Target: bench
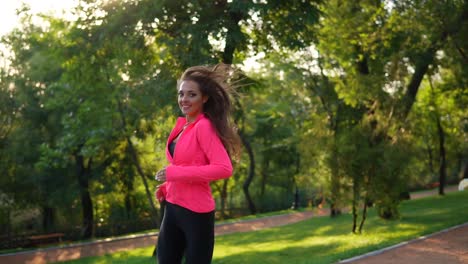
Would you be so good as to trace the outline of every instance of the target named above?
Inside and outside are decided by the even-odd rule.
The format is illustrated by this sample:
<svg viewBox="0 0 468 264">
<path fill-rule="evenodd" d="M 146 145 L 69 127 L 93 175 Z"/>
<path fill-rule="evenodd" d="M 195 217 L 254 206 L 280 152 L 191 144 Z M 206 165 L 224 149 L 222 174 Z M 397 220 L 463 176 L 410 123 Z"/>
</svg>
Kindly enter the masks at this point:
<svg viewBox="0 0 468 264">
<path fill-rule="evenodd" d="M 64 235 L 63 233 L 50 233 L 52 234 L 48 234 L 31 236 L 27 238 L 30 246 L 37 246 L 46 244 L 57 243 L 62 242 L 62 237 L 63 239 Z"/>
</svg>

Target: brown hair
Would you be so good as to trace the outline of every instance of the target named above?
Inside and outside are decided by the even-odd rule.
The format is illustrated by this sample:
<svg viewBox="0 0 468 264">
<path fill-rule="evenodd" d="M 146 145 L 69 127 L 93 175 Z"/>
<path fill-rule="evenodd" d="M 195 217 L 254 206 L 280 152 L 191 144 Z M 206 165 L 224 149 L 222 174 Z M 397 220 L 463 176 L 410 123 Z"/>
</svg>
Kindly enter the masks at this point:
<svg viewBox="0 0 468 264">
<path fill-rule="evenodd" d="M 238 159 L 240 154 L 240 139 L 235 126 L 230 119 L 232 108 L 231 96 L 234 92 L 234 87 L 229 81 L 234 71 L 231 66 L 224 64 L 218 64 L 213 67 L 205 66 L 196 66 L 188 68 L 182 75 L 178 82 L 178 88 L 182 81 L 190 80 L 197 83 L 202 94 L 208 96 L 208 100 L 204 103 L 203 110 L 204 114 L 213 124 L 218 135 L 231 158 Z"/>
</svg>

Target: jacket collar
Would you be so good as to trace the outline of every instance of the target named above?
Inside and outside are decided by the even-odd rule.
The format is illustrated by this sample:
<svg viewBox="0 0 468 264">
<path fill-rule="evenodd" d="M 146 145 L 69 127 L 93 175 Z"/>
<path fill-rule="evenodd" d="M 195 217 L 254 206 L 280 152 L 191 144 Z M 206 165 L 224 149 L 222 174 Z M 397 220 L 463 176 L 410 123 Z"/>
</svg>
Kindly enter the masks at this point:
<svg viewBox="0 0 468 264">
<path fill-rule="evenodd" d="M 172 132 L 168 138 L 166 148 L 166 155 L 170 162 L 172 162 L 173 158 L 170 154 L 169 151 L 168 146 L 171 141 L 181 132 L 184 126 L 187 122 L 185 117 L 178 117 L 175 128 Z M 188 130 L 189 129 L 200 120 L 204 118 L 206 118 L 204 114 L 202 113 L 198 115 L 195 121 L 190 124 L 186 129 Z"/>
<path fill-rule="evenodd" d="M 177 126 L 176 124 L 177 129 L 181 129 L 187 122 L 186 117 L 178 117 L 177 122 Z M 193 126 L 195 124 L 200 120 L 207 117 L 202 113 L 200 113 L 195 120 L 195 121 L 190 124 L 189 125 L 189 126 Z"/>
</svg>

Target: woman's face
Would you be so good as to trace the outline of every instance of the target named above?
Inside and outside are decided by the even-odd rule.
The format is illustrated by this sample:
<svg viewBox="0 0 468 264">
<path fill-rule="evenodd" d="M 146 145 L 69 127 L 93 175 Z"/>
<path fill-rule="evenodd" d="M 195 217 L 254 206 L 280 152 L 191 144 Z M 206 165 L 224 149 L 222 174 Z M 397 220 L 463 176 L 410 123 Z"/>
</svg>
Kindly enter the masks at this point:
<svg viewBox="0 0 468 264">
<path fill-rule="evenodd" d="M 203 112 L 203 104 L 207 101 L 208 97 L 202 94 L 200 90 L 199 85 L 195 82 L 190 80 L 186 80 L 181 83 L 179 87 L 178 94 L 178 103 L 180 108 L 182 112 L 186 117 L 188 122 L 194 121 L 199 113 Z"/>
</svg>

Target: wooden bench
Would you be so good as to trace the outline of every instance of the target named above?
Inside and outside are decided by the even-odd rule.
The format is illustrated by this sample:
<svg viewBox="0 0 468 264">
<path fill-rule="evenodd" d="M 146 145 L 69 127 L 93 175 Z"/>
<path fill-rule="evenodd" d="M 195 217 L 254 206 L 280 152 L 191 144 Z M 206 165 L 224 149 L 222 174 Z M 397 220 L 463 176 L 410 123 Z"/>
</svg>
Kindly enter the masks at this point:
<svg viewBox="0 0 468 264">
<path fill-rule="evenodd" d="M 62 242 L 62 237 L 63 239 L 64 235 L 63 233 L 50 233 L 52 234 L 48 234 L 31 236 L 27 238 L 30 246 L 37 246 L 46 244 L 57 243 Z"/>
</svg>

